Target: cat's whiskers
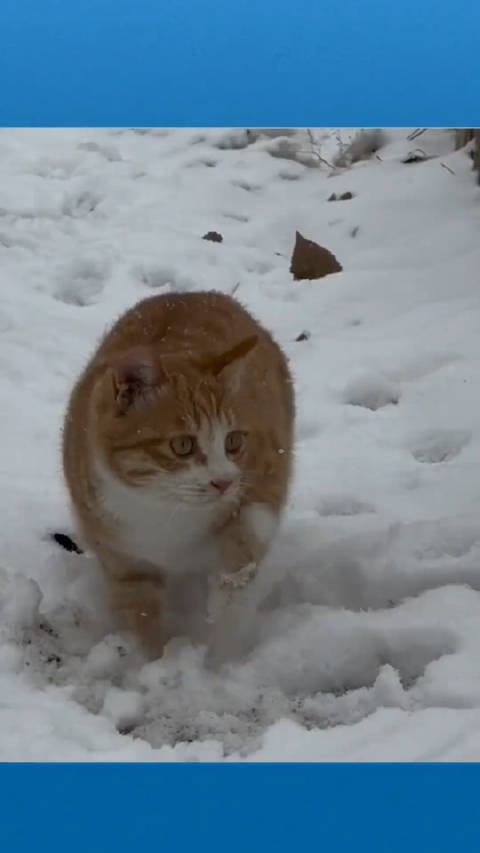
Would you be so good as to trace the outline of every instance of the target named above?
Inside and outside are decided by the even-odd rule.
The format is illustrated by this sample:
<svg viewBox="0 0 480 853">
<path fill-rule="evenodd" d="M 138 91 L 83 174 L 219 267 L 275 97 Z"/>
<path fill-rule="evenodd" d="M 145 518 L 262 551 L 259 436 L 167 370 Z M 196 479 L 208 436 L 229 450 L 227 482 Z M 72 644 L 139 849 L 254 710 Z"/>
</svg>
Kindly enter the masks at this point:
<svg viewBox="0 0 480 853">
<path fill-rule="evenodd" d="M 241 479 L 239 478 L 230 488 L 228 491 L 221 495 L 212 487 L 207 484 L 184 483 L 178 484 L 172 488 L 172 494 L 190 506 L 195 505 L 216 505 L 238 500 L 241 489 Z"/>
</svg>

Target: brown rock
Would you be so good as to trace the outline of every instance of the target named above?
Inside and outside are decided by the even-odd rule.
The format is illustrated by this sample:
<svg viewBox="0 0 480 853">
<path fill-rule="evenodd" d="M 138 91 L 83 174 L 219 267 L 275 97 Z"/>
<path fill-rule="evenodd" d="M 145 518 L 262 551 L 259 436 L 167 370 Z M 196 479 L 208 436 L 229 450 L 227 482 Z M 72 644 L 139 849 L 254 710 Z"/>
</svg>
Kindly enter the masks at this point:
<svg viewBox="0 0 480 853">
<path fill-rule="evenodd" d="M 210 231 L 203 235 L 202 239 L 214 242 L 218 242 L 219 243 L 223 242 L 223 238 L 221 234 L 217 232 L 214 231 Z"/>
<path fill-rule="evenodd" d="M 290 270 L 295 280 L 309 279 L 309 280 L 321 278 L 329 274 L 342 271 L 342 267 L 334 255 L 327 249 L 310 240 L 306 239 L 297 230 L 295 245 L 292 256 Z"/>
</svg>

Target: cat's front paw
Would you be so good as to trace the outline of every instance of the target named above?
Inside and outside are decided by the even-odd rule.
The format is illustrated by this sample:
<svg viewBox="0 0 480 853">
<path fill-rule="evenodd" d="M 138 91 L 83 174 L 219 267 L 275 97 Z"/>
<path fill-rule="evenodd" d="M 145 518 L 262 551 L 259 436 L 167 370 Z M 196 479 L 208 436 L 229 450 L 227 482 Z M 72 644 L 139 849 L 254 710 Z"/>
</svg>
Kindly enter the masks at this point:
<svg viewBox="0 0 480 853">
<path fill-rule="evenodd" d="M 240 569 L 234 572 L 225 572 L 212 578 L 209 592 L 207 610 L 207 621 L 212 623 L 217 621 L 231 603 L 237 591 L 245 588 L 255 576 L 257 569 L 257 564 L 252 562 L 244 566 Z"/>
<path fill-rule="evenodd" d="M 234 572 L 221 573 L 220 578 L 220 586 L 233 590 L 245 587 L 255 576 L 257 569 L 257 564 L 252 562 Z"/>
</svg>

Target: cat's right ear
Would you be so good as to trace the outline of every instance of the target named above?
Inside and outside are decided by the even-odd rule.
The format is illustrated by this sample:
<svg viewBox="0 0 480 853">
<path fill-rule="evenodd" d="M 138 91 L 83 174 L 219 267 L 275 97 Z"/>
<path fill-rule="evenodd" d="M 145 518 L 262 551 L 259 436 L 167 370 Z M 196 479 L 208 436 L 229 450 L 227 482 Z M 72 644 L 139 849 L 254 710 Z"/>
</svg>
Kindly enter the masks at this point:
<svg viewBox="0 0 480 853">
<path fill-rule="evenodd" d="M 153 354 L 147 347 L 139 347 L 128 350 L 112 361 L 110 365 L 115 409 L 116 416 L 123 416 L 132 408 L 149 402 L 155 395 L 159 387 L 166 381 L 167 377 L 161 365 L 154 359 Z"/>
</svg>

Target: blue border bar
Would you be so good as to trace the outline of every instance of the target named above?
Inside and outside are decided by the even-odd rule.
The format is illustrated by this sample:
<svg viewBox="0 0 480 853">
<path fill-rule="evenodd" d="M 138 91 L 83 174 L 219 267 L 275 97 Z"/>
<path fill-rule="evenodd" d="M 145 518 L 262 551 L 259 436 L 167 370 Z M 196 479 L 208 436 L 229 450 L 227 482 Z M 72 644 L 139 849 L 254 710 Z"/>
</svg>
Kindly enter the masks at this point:
<svg viewBox="0 0 480 853">
<path fill-rule="evenodd" d="M 478 851 L 480 842 L 480 819 L 478 805 L 479 765 L 297 765 L 293 764 L 235 765 L 97 765 L 23 765 L 2 765 L 0 769 L 0 850 L 10 853 L 25 850 L 46 853 L 86 851 L 198 851 L 295 851 L 384 851 L 388 853 L 415 851 L 442 853 Z"/>
<path fill-rule="evenodd" d="M 480 5 L 472 0 L 404 0 L 400 3 L 383 0 L 170 0 L 12 0 L 0 0 L 0 125 L 7 126 L 463 126 L 479 124 L 480 78 L 478 71 L 478 41 Z"/>
</svg>

